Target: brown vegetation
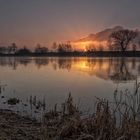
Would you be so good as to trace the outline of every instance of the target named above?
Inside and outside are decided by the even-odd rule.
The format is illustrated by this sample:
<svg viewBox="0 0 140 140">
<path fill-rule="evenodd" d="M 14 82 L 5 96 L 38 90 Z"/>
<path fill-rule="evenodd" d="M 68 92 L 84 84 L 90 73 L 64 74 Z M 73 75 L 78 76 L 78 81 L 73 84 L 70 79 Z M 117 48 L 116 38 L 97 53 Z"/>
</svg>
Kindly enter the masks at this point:
<svg viewBox="0 0 140 140">
<path fill-rule="evenodd" d="M 135 140 L 139 139 L 140 135 L 140 103 L 138 91 L 140 85 L 138 83 L 134 94 L 132 95 L 126 90 L 124 93 L 120 92 L 120 98 L 118 101 L 118 91 L 116 90 L 114 94 L 114 100 L 113 105 L 106 100 L 104 99 L 97 99 L 96 110 L 96 112 L 92 115 L 87 116 L 89 117 L 82 117 L 82 116 L 78 110 L 78 109 L 73 103 L 73 99 L 70 94 L 67 101 L 63 104 L 62 109 L 61 111 L 57 111 L 56 105 L 54 109 L 54 110 L 51 111 L 45 114 L 44 119 L 43 125 L 44 135 L 43 135 L 45 139 L 49 139 L 72 140 L 74 139 L 79 140 L 127 140 L 132 139 L 130 140 Z"/>
<path fill-rule="evenodd" d="M 136 84 L 134 93 L 132 94 L 127 90 L 119 93 L 118 90 L 115 90 L 114 95 L 114 101 L 110 102 L 105 99 L 101 99 L 97 98 L 96 107 L 95 105 L 96 111 L 92 114 L 87 115 L 89 116 L 83 116 L 76 105 L 74 103 L 71 94 L 69 94 L 68 99 L 62 104 L 61 109 L 57 109 L 57 104 L 55 105 L 53 110 L 51 110 L 43 115 L 42 123 L 36 123 L 38 122 L 18 115 L 12 112 L 6 111 L 1 111 L 0 114 L 0 135 L 1 140 L 6 139 L 10 140 L 11 138 L 15 140 L 29 139 L 36 140 L 138 140 L 140 136 L 140 94 L 139 89 L 140 85 L 136 80 Z"/>
</svg>

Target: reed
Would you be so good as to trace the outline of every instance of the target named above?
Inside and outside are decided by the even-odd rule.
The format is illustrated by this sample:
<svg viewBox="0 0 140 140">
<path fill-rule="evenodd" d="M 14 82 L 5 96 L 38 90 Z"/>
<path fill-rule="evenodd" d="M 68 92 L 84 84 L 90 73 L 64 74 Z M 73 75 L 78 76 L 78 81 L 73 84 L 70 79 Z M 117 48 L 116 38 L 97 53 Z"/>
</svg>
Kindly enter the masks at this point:
<svg viewBox="0 0 140 140">
<path fill-rule="evenodd" d="M 42 127 L 43 137 L 44 139 L 73 140 L 73 139 L 78 140 L 138 140 L 140 137 L 140 94 L 139 90 L 140 84 L 136 82 L 135 89 L 133 94 L 131 93 L 127 90 L 124 92 L 120 92 L 117 90 L 115 90 L 114 95 L 114 102 L 109 102 L 108 100 L 104 99 L 97 98 L 97 102 L 95 107 L 96 111 L 92 114 L 91 114 L 87 117 L 82 117 L 82 116 L 78 108 L 74 103 L 71 94 L 69 94 L 68 99 L 62 104 L 62 108 L 58 112 L 57 107 L 57 105 L 55 105 L 54 109 L 46 113 L 43 120 Z"/>
<path fill-rule="evenodd" d="M 38 110 L 44 113 L 40 113 L 42 119 L 38 126 L 36 126 L 36 122 L 30 120 L 30 124 L 23 127 L 28 128 L 33 124 L 36 132 L 38 132 L 38 135 L 41 140 L 139 140 L 140 138 L 140 84 L 136 81 L 134 91 L 132 94 L 129 90 L 121 91 L 120 92 L 117 88 L 114 92 L 114 101 L 110 101 L 106 99 L 96 98 L 95 111 L 91 114 L 84 116 L 82 112 L 74 102 L 72 95 L 69 92 L 68 98 L 61 105 L 60 109 L 56 103 L 52 110 L 46 112 L 46 108 L 45 97 L 43 100 L 39 100 L 36 96 L 30 96 L 29 101 L 30 106 L 37 110 Z M 11 119 L 10 117 L 9 121 L 13 120 L 12 119 L 13 115 L 16 116 L 14 125 L 16 129 L 20 129 L 18 126 L 20 123 L 21 125 L 25 123 L 24 121 L 28 121 L 28 119 L 26 119 L 22 116 L 18 116 L 14 113 L 10 112 Z M 16 98 L 10 98 L 6 101 L 11 105 L 16 106 L 20 100 Z M 19 118 L 23 121 L 16 122 Z M 23 132 L 28 133 L 28 130 Z M 2 112 L 1 116 L 4 114 Z M 8 114 L 7 118 L 10 116 Z M 23 128 L 22 132 L 25 129 Z M 18 131 L 15 132 L 18 134 Z M 24 105 L 26 104 L 21 103 Z M 10 130 L 11 132 L 11 125 Z"/>
</svg>

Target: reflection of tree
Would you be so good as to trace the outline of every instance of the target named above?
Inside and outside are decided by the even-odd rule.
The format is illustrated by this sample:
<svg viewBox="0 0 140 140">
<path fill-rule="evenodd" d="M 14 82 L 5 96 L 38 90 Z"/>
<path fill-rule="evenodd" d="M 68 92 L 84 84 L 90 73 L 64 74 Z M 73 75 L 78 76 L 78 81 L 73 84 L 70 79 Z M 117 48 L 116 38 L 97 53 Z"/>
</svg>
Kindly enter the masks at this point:
<svg viewBox="0 0 140 140">
<path fill-rule="evenodd" d="M 71 69 L 72 61 L 71 59 L 62 59 L 64 58 L 60 59 L 62 58 L 58 59 L 58 62 L 57 60 L 59 67 L 59 69 L 65 69 L 70 70 Z"/>
<path fill-rule="evenodd" d="M 103 65 L 103 59 L 99 59 L 99 68 L 101 69 Z"/>
<path fill-rule="evenodd" d="M 111 80 L 115 81 L 116 82 L 123 82 L 127 81 L 134 80 L 136 79 L 136 75 L 132 74 L 132 69 L 128 67 L 128 62 L 127 64 L 125 58 L 120 58 L 122 59 L 118 59 L 116 64 L 114 66 L 114 73 L 110 76 Z M 134 59 L 132 62 L 134 63 Z"/>
<path fill-rule="evenodd" d="M 97 60 L 95 59 L 87 59 L 87 66 L 92 69 L 94 69 L 97 63 Z"/>
<path fill-rule="evenodd" d="M 31 59 L 30 58 L 26 58 L 22 57 L 24 58 L 17 59 L 20 64 L 26 66 L 30 63 L 31 63 Z"/>
<path fill-rule="evenodd" d="M 138 73 L 140 76 L 140 65 L 139 63 L 138 69 Z"/>
<path fill-rule="evenodd" d="M 4 57 L 2 58 L 0 58 L 0 66 L 5 67 L 3 66 L 8 66 L 14 68 L 12 69 L 16 69 L 18 64 L 18 62 L 13 58 L 5 57 L 7 58 Z"/>
<path fill-rule="evenodd" d="M 135 69 L 136 67 L 136 62 L 134 57 L 132 60 L 132 69 Z"/>
<path fill-rule="evenodd" d="M 42 67 L 49 65 L 55 70 L 62 69 L 62 70 L 65 69 L 69 71 L 71 70 L 80 72 L 85 73 L 91 76 L 95 76 L 94 75 L 99 78 L 107 80 L 110 79 L 116 82 L 122 82 L 126 81 L 135 80 L 138 74 L 139 76 L 140 74 L 140 63 L 139 58 L 94 58 L 79 58 L 75 57 L 71 58 L 61 57 L 56 58 L 52 57 L 31 57 L 1 57 L 0 60 L 0 66 L 4 67 L 7 66 L 11 67 L 11 68 L 15 69 L 19 66 L 22 65 L 27 67 L 30 64 L 35 64 L 35 66 L 39 68 Z"/>
<path fill-rule="evenodd" d="M 20 63 L 21 66 L 22 65 L 27 66 L 31 61 L 31 59 L 27 58 L 22 57 L 24 58 L 10 57 L 3 57 L 5 58 L 0 58 L 0 66 L 7 66 L 12 67 L 15 71 L 16 69 Z"/>
<path fill-rule="evenodd" d="M 19 65 L 28 66 L 28 64 L 31 64 L 32 62 L 36 64 L 35 65 L 39 68 L 42 66 L 48 65 L 49 63 L 49 59 L 47 58 L 48 59 L 44 58 L 37 58 L 39 57 L 35 58 L 23 57 L 2 57 L 4 58 L 0 58 L 0 66 L 8 66 L 14 69 L 15 71 L 16 69 Z"/>
<path fill-rule="evenodd" d="M 35 61 L 36 66 L 39 68 L 42 66 L 48 65 L 49 63 L 49 59 L 43 58 L 36 58 Z"/>
<path fill-rule="evenodd" d="M 101 58 L 97 59 L 87 59 L 86 62 L 87 60 L 86 65 L 88 66 L 89 70 L 94 71 L 96 69 L 101 70 L 103 66 L 104 62 L 105 61 Z"/>
<path fill-rule="evenodd" d="M 5 91 L 5 87 L 8 85 L 4 84 L 1 84 L 0 82 L 0 94 Z"/>
</svg>

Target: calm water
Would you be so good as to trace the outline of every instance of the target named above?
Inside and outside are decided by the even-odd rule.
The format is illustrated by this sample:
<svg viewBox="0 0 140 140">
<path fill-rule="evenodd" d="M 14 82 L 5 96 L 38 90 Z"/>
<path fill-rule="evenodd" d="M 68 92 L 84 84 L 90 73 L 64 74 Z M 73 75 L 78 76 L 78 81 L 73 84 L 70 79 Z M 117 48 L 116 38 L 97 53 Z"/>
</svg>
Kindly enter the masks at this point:
<svg viewBox="0 0 140 140">
<path fill-rule="evenodd" d="M 32 57 L 17 58 L 12 57 L 10 58 L 4 57 L 0 57 L 0 84 L 6 87 L 2 91 L 1 96 L 5 96 L 1 100 L 1 108 L 7 108 L 6 104 L 3 104 L 5 100 L 11 97 L 17 97 L 24 101 L 28 101 L 30 96 L 36 96 L 39 100 L 45 99 L 47 107 L 50 108 L 56 103 L 62 103 L 67 97 L 69 92 L 71 92 L 74 98 L 76 103 L 78 103 L 81 108 L 86 109 L 92 105 L 95 100 L 95 97 L 106 98 L 112 101 L 114 91 L 117 87 L 120 90 L 128 89 L 132 92 L 134 88 L 134 84 L 136 80 L 140 81 L 140 58 L 52 58 L 44 57 L 40 58 Z"/>
</svg>

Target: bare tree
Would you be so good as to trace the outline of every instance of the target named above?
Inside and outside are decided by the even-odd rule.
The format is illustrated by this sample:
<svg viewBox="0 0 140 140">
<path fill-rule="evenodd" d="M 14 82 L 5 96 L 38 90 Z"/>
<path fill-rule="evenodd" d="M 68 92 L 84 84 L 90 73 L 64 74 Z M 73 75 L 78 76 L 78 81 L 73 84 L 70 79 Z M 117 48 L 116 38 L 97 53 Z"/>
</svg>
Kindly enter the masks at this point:
<svg viewBox="0 0 140 140">
<path fill-rule="evenodd" d="M 125 51 L 126 51 L 130 42 L 134 40 L 132 39 L 135 39 L 137 35 L 137 32 L 125 29 L 126 30 L 121 30 L 113 32 L 110 36 L 110 40 L 111 40 L 113 46 L 115 46 L 119 47 L 120 50 L 124 52 Z"/>
<path fill-rule="evenodd" d="M 135 53 L 137 46 L 136 44 L 132 44 L 132 49 Z"/>
<path fill-rule="evenodd" d="M 57 51 L 58 45 L 55 41 L 52 46 L 52 49 L 55 53 Z"/>
<path fill-rule="evenodd" d="M 96 46 L 94 44 L 86 46 L 87 53 L 88 52 L 96 52 Z"/>
<path fill-rule="evenodd" d="M 9 54 L 12 54 L 10 53 L 14 54 L 17 50 L 18 47 L 17 47 L 16 43 L 12 43 L 10 46 L 9 45 L 7 49 Z"/>
<path fill-rule="evenodd" d="M 34 52 L 38 54 L 44 54 L 48 52 L 50 50 L 46 47 L 42 47 L 40 44 L 37 44 L 35 49 Z"/>
<path fill-rule="evenodd" d="M 57 51 L 60 53 L 68 52 L 72 52 L 72 47 L 70 43 L 65 43 L 67 44 L 59 44 L 57 48 Z"/>
</svg>

